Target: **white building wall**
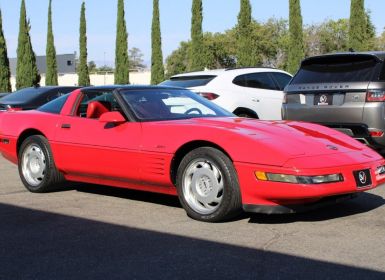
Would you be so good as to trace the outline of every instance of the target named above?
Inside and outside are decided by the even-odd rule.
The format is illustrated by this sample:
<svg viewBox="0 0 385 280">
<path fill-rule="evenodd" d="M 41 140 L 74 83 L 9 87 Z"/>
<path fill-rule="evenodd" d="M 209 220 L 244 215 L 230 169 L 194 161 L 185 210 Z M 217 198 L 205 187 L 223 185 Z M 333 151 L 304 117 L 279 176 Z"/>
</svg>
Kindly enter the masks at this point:
<svg viewBox="0 0 385 280">
<path fill-rule="evenodd" d="M 110 85 L 114 84 L 114 73 L 98 73 L 96 74 L 90 74 L 90 83 L 95 86 L 102 85 Z M 136 85 L 149 85 L 151 80 L 151 71 L 144 71 L 140 72 L 130 72 L 129 77 L 131 84 Z M 64 86 L 76 86 L 78 81 L 78 74 L 61 74 L 58 78 L 59 85 Z M 15 76 L 11 77 L 12 90 L 14 91 L 17 88 L 15 87 L 16 81 Z M 45 85 L 45 75 L 41 75 L 41 80 L 40 85 L 43 86 Z"/>
</svg>

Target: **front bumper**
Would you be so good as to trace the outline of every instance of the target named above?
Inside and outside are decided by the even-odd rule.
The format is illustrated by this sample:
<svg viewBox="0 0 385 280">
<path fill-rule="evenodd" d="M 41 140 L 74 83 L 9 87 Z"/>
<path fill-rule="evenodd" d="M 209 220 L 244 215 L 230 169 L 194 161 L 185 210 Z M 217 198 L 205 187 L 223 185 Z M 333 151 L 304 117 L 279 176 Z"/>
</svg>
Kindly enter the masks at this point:
<svg viewBox="0 0 385 280">
<path fill-rule="evenodd" d="M 238 173 L 242 199 L 245 211 L 268 213 L 272 212 L 285 213 L 291 213 L 300 211 L 300 209 L 312 207 L 318 204 L 322 201 L 327 201 L 332 204 L 334 199 L 339 200 L 346 196 L 349 198 L 352 195 L 375 188 L 384 183 L 385 183 L 385 175 L 376 175 L 376 170 L 378 166 L 385 165 L 384 159 L 380 159 L 359 164 L 342 164 L 338 161 L 334 167 L 326 167 L 319 163 L 320 159 L 317 163 L 312 165 L 317 168 L 295 168 L 266 166 L 244 163 L 234 163 Z M 253 173 L 258 170 L 274 173 L 300 175 L 309 176 L 341 173 L 344 179 L 342 182 L 318 184 L 297 184 L 258 180 Z M 363 187 L 358 187 L 352 171 L 364 170 L 369 168 L 372 181 L 370 185 Z M 290 166 L 299 166 L 299 162 L 303 163 L 305 159 L 291 160 Z M 315 162 L 315 158 L 310 158 L 309 166 L 311 166 L 311 159 Z"/>
</svg>

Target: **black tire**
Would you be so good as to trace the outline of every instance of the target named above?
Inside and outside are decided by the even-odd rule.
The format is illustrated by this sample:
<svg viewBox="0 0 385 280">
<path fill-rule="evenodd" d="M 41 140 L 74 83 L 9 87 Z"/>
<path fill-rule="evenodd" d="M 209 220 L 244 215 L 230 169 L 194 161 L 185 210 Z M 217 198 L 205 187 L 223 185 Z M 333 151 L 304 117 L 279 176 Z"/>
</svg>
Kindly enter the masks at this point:
<svg viewBox="0 0 385 280">
<path fill-rule="evenodd" d="M 185 210 L 190 217 L 197 220 L 208 222 L 218 222 L 230 219 L 240 212 L 241 206 L 241 198 L 237 174 L 231 160 L 224 153 L 217 149 L 210 147 L 200 147 L 186 154 L 182 160 L 178 168 L 176 181 L 179 200 Z M 210 204 L 201 202 L 201 198 L 205 199 L 209 196 L 213 196 L 215 200 L 220 200 L 220 203 L 214 202 Z M 220 188 L 210 186 L 214 180 Z M 207 170 L 208 176 L 204 175 Z M 194 194 L 194 186 L 196 186 Z M 221 190 L 217 191 L 216 188 Z"/>
<path fill-rule="evenodd" d="M 58 171 L 55 165 L 50 146 L 46 138 L 40 135 L 33 135 L 24 140 L 20 148 L 18 156 L 18 168 L 20 177 L 24 185 L 30 192 L 41 193 L 50 192 L 59 189 L 65 180 L 63 175 Z"/>
<path fill-rule="evenodd" d="M 257 119 L 259 118 L 254 115 L 253 115 L 246 113 L 242 113 L 244 112 L 237 114 L 238 117 L 248 118 L 252 118 Z"/>
</svg>

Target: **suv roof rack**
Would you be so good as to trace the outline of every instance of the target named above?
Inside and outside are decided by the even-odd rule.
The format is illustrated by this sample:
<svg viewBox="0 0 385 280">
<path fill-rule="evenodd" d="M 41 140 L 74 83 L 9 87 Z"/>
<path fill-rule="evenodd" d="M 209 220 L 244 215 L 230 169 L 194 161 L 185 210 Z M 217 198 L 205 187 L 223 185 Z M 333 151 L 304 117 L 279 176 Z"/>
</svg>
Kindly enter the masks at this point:
<svg viewBox="0 0 385 280">
<path fill-rule="evenodd" d="M 269 69 L 278 69 L 274 67 L 258 66 L 247 66 L 245 67 L 237 67 L 225 68 L 225 71 L 235 70 L 242 69 L 260 68 Z"/>
</svg>

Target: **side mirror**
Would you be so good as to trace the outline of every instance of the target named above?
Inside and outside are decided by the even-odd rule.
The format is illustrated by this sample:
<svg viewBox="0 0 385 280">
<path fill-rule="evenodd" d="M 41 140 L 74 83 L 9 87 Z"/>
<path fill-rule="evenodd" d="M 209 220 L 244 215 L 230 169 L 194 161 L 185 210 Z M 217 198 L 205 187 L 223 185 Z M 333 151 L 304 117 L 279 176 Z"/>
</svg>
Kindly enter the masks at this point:
<svg viewBox="0 0 385 280">
<path fill-rule="evenodd" d="M 111 123 L 118 124 L 126 122 L 126 120 L 123 115 L 119 112 L 118 111 L 114 111 L 112 112 L 107 112 L 102 114 L 99 119 L 99 122 L 107 123 Z"/>
</svg>

